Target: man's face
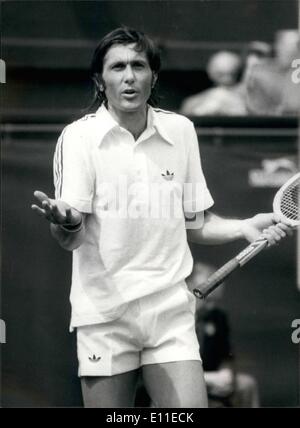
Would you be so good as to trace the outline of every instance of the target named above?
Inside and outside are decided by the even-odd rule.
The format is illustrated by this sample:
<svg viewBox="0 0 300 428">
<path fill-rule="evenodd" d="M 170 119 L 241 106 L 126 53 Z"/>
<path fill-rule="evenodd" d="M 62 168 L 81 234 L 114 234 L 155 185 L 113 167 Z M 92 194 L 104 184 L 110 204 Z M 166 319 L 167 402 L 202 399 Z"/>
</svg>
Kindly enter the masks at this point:
<svg viewBox="0 0 300 428">
<path fill-rule="evenodd" d="M 116 45 L 111 47 L 106 54 L 104 58 L 102 78 L 104 85 L 105 93 L 108 101 L 108 105 L 117 113 L 135 112 L 144 109 L 150 96 L 152 83 L 155 83 L 156 77 L 153 73 L 148 62 L 145 52 L 138 52 L 134 50 L 135 43 L 127 45 Z"/>
</svg>

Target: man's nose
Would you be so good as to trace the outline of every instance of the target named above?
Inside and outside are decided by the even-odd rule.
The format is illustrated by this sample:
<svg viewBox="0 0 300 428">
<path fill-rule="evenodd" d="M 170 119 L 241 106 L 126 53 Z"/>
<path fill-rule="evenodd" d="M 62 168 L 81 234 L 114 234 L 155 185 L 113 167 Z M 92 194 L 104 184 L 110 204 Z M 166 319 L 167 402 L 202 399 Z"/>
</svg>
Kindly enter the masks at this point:
<svg viewBox="0 0 300 428">
<path fill-rule="evenodd" d="M 125 70 L 124 79 L 126 82 L 130 82 L 134 81 L 135 77 L 132 67 L 129 65 L 128 65 Z"/>
</svg>

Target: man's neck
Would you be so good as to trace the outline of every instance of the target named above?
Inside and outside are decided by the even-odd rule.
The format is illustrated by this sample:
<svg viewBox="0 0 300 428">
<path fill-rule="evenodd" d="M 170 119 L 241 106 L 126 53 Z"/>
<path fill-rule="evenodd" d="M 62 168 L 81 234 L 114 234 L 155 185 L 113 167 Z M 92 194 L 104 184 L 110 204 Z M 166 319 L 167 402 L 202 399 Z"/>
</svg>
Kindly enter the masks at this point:
<svg viewBox="0 0 300 428">
<path fill-rule="evenodd" d="M 148 112 L 147 106 L 143 110 L 135 112 L 124 112 L 116 111 L 108 105 L 108 110 L 112 116 L 118 123 L 121 127 L 129 131 L 133 136 L 136 141 L 142 133 L 147 127 L 147 110 Z"/>
</svg>

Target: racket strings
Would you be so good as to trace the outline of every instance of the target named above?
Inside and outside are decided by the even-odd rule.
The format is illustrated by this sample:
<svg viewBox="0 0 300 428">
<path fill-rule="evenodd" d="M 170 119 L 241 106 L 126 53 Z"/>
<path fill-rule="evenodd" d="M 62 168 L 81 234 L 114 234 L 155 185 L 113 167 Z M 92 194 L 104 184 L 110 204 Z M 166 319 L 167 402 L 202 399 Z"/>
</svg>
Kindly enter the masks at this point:
<svg viewBox="0 0 300 428">
<path fill-rule="evenodd" d="M 283 215 L 287 218 L 291 220 L 299 221 L 299 203 L 300 197 L 299 199 L 300 189 L 300 179 L 298 179 L 296 183 L 291 184 L 284 192 L 281 199 L 280 208 Z"/>
</svg>

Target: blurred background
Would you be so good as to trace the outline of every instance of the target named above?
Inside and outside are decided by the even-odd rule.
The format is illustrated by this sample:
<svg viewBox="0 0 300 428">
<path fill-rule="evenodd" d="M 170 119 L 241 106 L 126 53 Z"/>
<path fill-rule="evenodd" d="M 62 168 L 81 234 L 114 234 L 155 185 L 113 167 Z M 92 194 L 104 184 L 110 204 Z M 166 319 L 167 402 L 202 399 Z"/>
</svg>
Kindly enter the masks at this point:
<svg viewBox="0 0 300 428">
<path fill-rule="evenodd" d="M 161 49 L 163 66 L 159 81 L 160 107 L 182 112 L 194 121 L 199 138 L 203 167 L 207 181 L 215 200 L 215 211 L 223 216 L 246 217 L 259 212 L 270 211 L 274 194 L 283 182 L 299 169 L 297 158 L 299 87 L 291 79 L 291 61 L 298 57 L 298 0 L 187 1 L 17 1 L 1 2 L 1 57 L 6 63 L 6 84 L 1 84 L 2 192 L 2 264 L 1 317 L 6 323 L 6 345 L 1 344 L 2 368 L 1 406 L 6 407 L 67 407 L 82 406 L 77 369 L 75 336 L 68 333 L 70 309 L 68 300 L 71 276 L 71 255 L 59 248 L 50 235 L 47 225 L 32 214 L 33 191 L 38 188 L 53 195 L 52 174 L 52 159 L 57 138 L 64 126 L 86 113 L 92 94 L 89 67 L 93 51 L 104 34 L 121 25 L 128 25 L 144 31 L 158 43 Z M 292 238 L 259 256 L 228 281 L 222 303 L 230 319 L 232 340 L 238 370 L 249 373 L 257 381 L 261 406 L 282 407 L 299 406 L 299 346 L 291 342 L 292 320 L 300 318 L 300 297 L 297 285 L 297 263 L 296 238 Z M 195 259 L 219 266 L 243 247 L 243 242 L 219 247 L 192 247 Z M 227 52 L 225 61 L 211 61 L 220 52 Z M 224 80 L 225 73 L 231 77 Z"/>
</svg>

